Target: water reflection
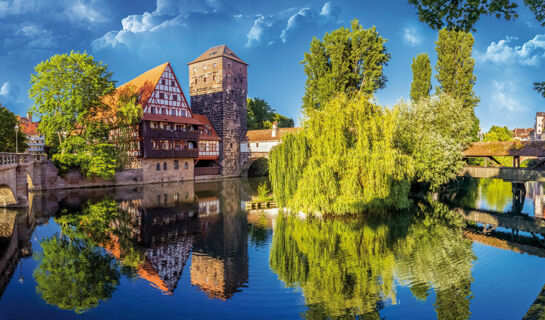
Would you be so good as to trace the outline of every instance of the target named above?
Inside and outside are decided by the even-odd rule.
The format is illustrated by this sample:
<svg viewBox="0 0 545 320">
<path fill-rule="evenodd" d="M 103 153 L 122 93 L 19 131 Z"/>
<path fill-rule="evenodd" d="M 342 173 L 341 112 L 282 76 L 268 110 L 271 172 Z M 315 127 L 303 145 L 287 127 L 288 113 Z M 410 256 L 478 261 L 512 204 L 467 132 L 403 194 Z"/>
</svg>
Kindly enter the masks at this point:
<svg viewBox="0 0 545 320">
<path fill-rule="evenodd" d="M 303 221 L 294 217 L 279 217 L 276 223 L 270 258 L 271 267 L 287 285 L 300 287 L 303 291 L 308 309 L 305 318 L 354 317 L 380 319 L 379 312 L 386 303 L 397 304 L 394 279 L 410 288 L 416 298 L 424 301 L 433 289 L 436 294 L 435 310 L 439 319 L 467 319 L 469 315 L 470 287 L 472 281 L 471 268 L 475 258 L 471 249 L 471 242 L 462 236 L 460 217 L 441 204 L 419 205 L 416 214 L 409 213 L 348 221 L 330 220 L 313 220 Z"/>
<path fill-rule="evenodd" d="M 369 215 L 356 219 L 301 219 L 282 215 L 275 219 L 261 212 L 244 212 L 240 203 L 254 194 L 257 184 L 235 179 L 203 184 L 184 183 L 109 189 L 66 190 L 34 195 L 29 212 L 0 212 L 0 294 L 12 279 L 18 279 L 17 271 L 21 261 L 35 264 L 31 279 L 21 279 L 36 286 L 33 290 L 41 300 L 62 310 L 87 311 L 90 318 L 100 317 L 92 311 L 108 308 L 125 308 L 101 302 L 108 300 L 134 307 L 135 295 L 123 300 L 131 291 L 141 290 L 135 298 L 155 297 L 149 301 L 161 301 L 162 295 L 174 295 L 188 301 L 201 297 L 216 307 L 233 305 L 232 314 L 254 318 L 262 315 L 248 307 L 248 303 L 257 309 L 270 304 L 271 318 L 300 314 L 307 319 L 340 318 L 383 319 L 393 305 L 419 318 L 466 319 L 483 306 L 474 305 L 477 259 L 473 243 L 482 243 L 498 248 L 545 257 L 544 243 L 545 221 L 527 213 L 535 207 L 537 217 L 543 198 L 543 185 L 527 183 L 524 187 L 503 182 L 471 180 L 463 189 L 445 196 L 445 203 L 419 199 L 408 212 L 383 215 Z M 297 295 L 289 305 L 283 299 L 287 291 L 275 291 L 276 296 L 266 296 L 274 287 L 294 287 Z M 192 317 L 209 318 L 215 315 L 199 306 L 195 312 L 186 312 Z M 50 232 L 34 239 L 35 226 L 48 224 Z M 267 272 L 274 278 L 260 287 L 255 280 Z M 161 307 L 174 309 L 184 305 L 164 303 Z M 407 307 L 407 295 L 411 298 L 419 307 Z M 301 300 L 303 305 L 298 310 L 288 308 Z M 126 278 L 132 279 L 139 287 L 127 286 Z M 527 302 L 525 313 L 537 292 Z M 32 255 L 34 259 L 22 259 Z"/>
</svg>

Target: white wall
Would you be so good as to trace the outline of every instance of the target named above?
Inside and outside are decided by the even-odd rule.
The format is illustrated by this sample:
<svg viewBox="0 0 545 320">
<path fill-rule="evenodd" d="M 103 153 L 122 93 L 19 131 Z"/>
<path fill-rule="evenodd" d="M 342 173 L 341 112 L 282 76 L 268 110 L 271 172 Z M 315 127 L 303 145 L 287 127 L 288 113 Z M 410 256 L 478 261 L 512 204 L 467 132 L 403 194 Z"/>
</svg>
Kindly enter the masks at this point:
<svg viewBox="0 0 545 320">
<path fill-rule="evenodd" d="M 279 143 L 279 141 L 253 141 L 251 142 L 243 141 L 240 145 L 241 152 L 265 152 L 269 153 L 272 148 L 273 147 Z"/>
</svg>

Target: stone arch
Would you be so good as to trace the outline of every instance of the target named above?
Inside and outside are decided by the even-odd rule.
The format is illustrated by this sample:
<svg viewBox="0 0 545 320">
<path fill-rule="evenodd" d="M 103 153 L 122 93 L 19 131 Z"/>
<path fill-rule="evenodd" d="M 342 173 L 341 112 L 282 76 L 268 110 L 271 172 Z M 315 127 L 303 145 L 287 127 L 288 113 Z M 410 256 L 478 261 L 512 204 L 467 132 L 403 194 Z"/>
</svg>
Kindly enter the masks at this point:
<svg viewBox="0 0 545 320">
<path fill-rule="evenodd" d="M 268 157 L 264 156 L 258 156 L 250 158 L 243 163 L 241 167 L 241 172 L 240 176 L 247 177 L 250 169 L 254 163 L 255 164 L 257 161 L 261 161 L 263 160 L 267 161 L 267 167 L 268 165 Z"/>
<path fill-rule="evenodd" d="M 17 200 L 14 192 L 11 187 L 5 184 L 1 184 L 3 185 L 0 185 L 0 207 L 5 207 L 11 205 L 17 204 Z"/>
</svg>

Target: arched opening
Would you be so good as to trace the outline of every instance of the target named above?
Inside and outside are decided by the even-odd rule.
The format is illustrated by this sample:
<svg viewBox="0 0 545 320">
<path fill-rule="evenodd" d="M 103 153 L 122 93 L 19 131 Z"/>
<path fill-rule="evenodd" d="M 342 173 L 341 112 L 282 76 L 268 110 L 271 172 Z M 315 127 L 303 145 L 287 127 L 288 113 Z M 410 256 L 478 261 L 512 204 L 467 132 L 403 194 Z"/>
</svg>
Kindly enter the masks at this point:
<svg viewBox="0 0 545 320">
<path fill-rule="evenodd" d="M 10 205 L 17 204 L 17 201 L 14 193 L 11 188 L 7 185 L 0 185 L 0 207 L 4 207 Z"/>
<path fill-rule="evenodd" d="M 269 167 L 268 163 L 268 159 L 264 158 L 258 158 L 254 159 L 249 159 L 243 166 L 241 172 L 241 176 L 253 177 L 257 177 L 268 176 Z"/>
</svg>

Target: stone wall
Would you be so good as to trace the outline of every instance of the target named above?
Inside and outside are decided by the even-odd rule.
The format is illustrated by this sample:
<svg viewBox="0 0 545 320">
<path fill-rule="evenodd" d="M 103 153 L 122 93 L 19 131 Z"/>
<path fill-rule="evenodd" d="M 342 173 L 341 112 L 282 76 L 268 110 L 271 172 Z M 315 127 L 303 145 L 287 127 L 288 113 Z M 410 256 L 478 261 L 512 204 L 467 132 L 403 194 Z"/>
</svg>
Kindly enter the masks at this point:
<svg viewBox="0 0 545 320">
<path fill-rule="evenodd" d="M 189 180 L 193 180 L 194 174 L 194 160 L 190 158 L 185 159 L 183 158 L 172 159 L 174 158 L 166 158 L 164 159 L 142 159 L 143 181 L 145 183 L 168 182 L 172 182 Z M 175 168 L 175 161 L 178 161 L 178 169 Z"/>
<path fill-rule="evenodd" d="M 247 126 L 246 100 L 247 96 L 247 65 L 224 57 L 219 57 L 190 65 L 190 78 L 191 109 L 194 113 L 206 115 L 216 131 L 222 139 L 220 146 L 220 164 L 223 176 L 230 177 L 240 175 L 240 142 L 245 138 Z M 212 68 L 216 81 L 210 81 L 210 67 L 216 63 L 216 69 Z M 221 91 L 219 90 L 218 81 L 221 81 Z M 203 70 L 206 63 L 208 65 L 207 69 Z M 208 80 L 204 83 L 204 75 Z"/>
</svg>

